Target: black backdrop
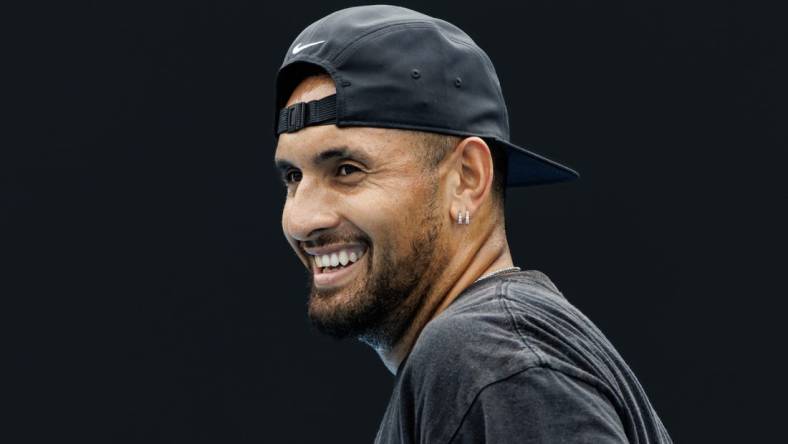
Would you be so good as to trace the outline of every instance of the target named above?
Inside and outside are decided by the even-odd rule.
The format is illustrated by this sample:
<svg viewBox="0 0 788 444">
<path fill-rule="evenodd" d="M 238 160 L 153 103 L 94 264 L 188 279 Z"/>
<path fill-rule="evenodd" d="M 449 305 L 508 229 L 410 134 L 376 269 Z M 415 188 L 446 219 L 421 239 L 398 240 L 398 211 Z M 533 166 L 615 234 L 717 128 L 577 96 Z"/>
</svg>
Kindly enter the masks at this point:
<svg viewBox="0 0 788 444">
<path fill-rule="evenodd" d="M 357 342 L 336 342 L 313 332 L 305 317 L 306 275 L 282 236 L 279 218 L 284 195 L 272 166 L 271 112 L 273 77 L 288 46 L 302 28 L 327 13 L 356 3 L 326 2 L 183 1 L 30 5 L 5 13 L 4 64 L 7 113 L 2 151 L 2 290 L 4 391 L 4 442 L 86 441 L 105 442 L 371 442 L 394 382 L 371 349 Z M 399 3 L 457 23 L 489 53 L 497 68 L 510 111 L 513 139 L 575 168 L 583 177 L 574 183 L 511 190 L 507 211 L 510 243 L 517 266 L 542 270 L 605 331 L 635 371 L 676 442 L 758 442 L 777 430 L 782 414 L 771 406 L 783 390 L 778 369 L 782 323 L 783 210 L 786 196 L 781 161 L 785 139 L 784 16 L 768 8 L 717 2 L 463 2 Z"/>
</svg>

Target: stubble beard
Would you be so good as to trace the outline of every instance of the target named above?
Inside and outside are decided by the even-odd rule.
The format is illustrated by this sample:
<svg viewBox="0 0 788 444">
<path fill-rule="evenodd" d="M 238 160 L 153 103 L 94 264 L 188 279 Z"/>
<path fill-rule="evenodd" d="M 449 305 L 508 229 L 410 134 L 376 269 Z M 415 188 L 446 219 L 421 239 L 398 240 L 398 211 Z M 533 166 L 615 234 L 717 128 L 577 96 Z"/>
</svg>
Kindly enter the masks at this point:
<svg viewBox="0 0 788 444">
<path fill-rule="evenodd" d="M 441 230 L 441 219 L 435 208 L 436 204 L 433 194 L 425 208 L 421 220 L 412 226 L 417 232 L 409 243 L 408 254 L 398 258 L 393 256 L 393 252 L 386 249 L 378 251 L 368 244 L 364 270 L 359 271 L 360 277 L 347 286 L 339 289 L 323 290 L 315 287 L 314 280 L 310 278 L 310 294 L 308 304 L 308 315 L 313 327 L 335 339 L 356 338 L 378 350 L 390 350 L 402 336 L 418 314 L 431 290 L 433 283 L 449 259 L 439 244 L 439 234 Z M 377 263 L 372 258 L 379 255 Z"/>
</svg>

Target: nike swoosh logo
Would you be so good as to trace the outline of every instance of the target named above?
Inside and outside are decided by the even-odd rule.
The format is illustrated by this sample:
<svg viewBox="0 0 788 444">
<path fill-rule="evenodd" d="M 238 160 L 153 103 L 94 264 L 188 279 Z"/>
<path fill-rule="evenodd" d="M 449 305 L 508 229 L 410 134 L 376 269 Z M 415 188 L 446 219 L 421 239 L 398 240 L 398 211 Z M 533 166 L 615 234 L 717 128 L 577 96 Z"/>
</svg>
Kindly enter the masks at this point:
<svg viewBox="0 0 788 444">
<path fill-rule="evenodd" d="M 316 42 L 310 43 L 305 45 L 301 45 L 299 42 L 294 48 L 293 47 L 292 54 L 296 54 L 306 48 L 319 44 L 326 42 L 324 41 L 318 41 Z"/>
</svg>

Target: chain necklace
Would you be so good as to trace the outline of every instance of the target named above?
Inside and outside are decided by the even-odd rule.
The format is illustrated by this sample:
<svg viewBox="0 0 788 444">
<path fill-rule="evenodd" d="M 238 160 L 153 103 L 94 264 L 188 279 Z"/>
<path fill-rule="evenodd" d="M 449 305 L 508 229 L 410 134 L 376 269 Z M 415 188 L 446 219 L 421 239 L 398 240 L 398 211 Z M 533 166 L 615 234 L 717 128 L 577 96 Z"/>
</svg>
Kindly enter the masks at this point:
<svg viewBox="0 0 788 444">
<path fill-rule="evenodd" d="M 473 282 L 475 283 L 498 274 L 504 273 L 510 271 L 520 271 L 521 269 L 522 268 L 515 266 L 511 266 L 513 267 L 509 267 L 501 269 L 495 271 L 482 276 Z"/>
</svg>

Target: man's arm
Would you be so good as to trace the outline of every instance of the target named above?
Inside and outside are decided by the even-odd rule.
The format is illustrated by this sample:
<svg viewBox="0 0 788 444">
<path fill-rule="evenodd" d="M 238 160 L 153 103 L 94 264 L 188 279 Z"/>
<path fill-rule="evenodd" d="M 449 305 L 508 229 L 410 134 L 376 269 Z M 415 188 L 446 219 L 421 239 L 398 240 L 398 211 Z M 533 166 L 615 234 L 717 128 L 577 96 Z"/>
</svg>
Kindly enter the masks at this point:
<svg viewBox="0 0 788 444">
<path fill-rule="evenodd" d="M 452 439 L 451 444 L 469 443 L 628 443 L 621 421 L 612 404 L 594 387 L 580 380 L 548 368 L 535 367 L 485 387 L 477 396 Z"/>
</svg>

